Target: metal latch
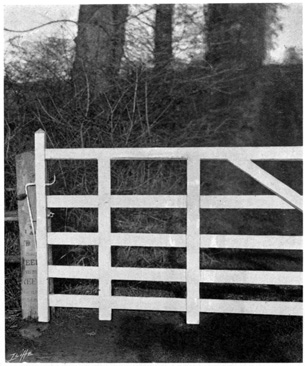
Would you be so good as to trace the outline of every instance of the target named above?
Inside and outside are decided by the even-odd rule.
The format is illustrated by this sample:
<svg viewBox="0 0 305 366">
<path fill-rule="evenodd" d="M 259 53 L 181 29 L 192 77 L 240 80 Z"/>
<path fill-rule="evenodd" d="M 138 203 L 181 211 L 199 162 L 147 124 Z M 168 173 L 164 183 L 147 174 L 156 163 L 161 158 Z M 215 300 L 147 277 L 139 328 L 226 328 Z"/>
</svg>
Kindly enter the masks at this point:
<svg viewBox="0 0 305 366">
<path fill-rule="evenodd" d="M 35 248 L 37 248 L 36 233 L 35 231 L 33 219 L 31 207 L 28 195 L 28 187 L 30 186 L 34 186 L 36 185 L 35 181 L 34 183 L 27 183 L 25 186 L 25 194 L 22 194 L 17 196 L 17 200 L 22 200 L 26 198 L 29 212 L 31 226 L 34 238 Z M 49 186 L 53 185 L 56 181 L 56 176 L 54 175 L 53 181 L 44 185 Z M 54 213 L 50 211 L 47 215 L 48 218 L 52 218 L 54 215 Z"/>
</svg>

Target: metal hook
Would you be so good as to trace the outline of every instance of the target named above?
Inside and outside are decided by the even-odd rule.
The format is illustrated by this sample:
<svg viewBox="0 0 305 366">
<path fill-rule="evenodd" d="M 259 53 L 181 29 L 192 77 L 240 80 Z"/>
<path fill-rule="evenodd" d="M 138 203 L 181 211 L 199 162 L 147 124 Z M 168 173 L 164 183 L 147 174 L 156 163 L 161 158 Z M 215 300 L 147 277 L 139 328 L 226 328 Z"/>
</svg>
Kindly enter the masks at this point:
<svg viewBox="0 0 305 366">
<path fill-rule="evenodd" d="M 35 248 L 37 249 L 37 245 L 35 229 L 33 220 L 32 211 L 29 199 L 28 192 L 28 187 L 30 186 L 34 186 L 36 185 L 35 181 L 34 183 L 28 183 L 25 185 L 26 199 L 29 212 L 30 220 L 31 225 L 34 239 Z"/>
<path fill-rule="evenodd" d="M 54 173 L 53 180 L 53 181 L 49 183 L 46 183 L 46 186 L 50 186 L 54 184 L 56 181 L 56 176 Z"/>
<path fill-rule="evenodd" d="M 28 187 L 30 186 L 34 186 L 36 185 L 35 181 L 34 183 L 27 183 L 25 186 L 26 198 L 29 211 L 30 220 L 33 233 L 34 239 L 35 248 L 37 248 L 37 244 L 36 237 L 35 229 L 33 220 L 32 211 L 29 199 L 28 192 Z M 49 186 L 50 186 L 54 184 L 56 181 L 56 176 L 54 173 L 53 181 L 44 185 Z M 51 219 L 54 215 L 54 213 L 50 213 L 49 216 Z"/>
</svg>

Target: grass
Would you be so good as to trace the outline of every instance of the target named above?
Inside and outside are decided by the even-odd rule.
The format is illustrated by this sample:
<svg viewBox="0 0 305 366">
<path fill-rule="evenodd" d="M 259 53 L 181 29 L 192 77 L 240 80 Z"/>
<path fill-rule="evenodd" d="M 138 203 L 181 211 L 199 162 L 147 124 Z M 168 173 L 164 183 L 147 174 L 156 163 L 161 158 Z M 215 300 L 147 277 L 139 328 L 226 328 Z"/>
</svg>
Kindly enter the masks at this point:
<svg viewBox="0 0 305 366">
<path fill-rule="evenodd" d="M 158 335 L 163 341 L 155 343 L 152 349 L 158 356 L 158 362 L 203 362 L 207 359 L 211 362 L 291 362 L 301 362 L 302 334 L 301 319 L 296 317 L 277 317 L 224 314 L 210 315 L 202 314 L 202 324 L 197 329 L 183 325 L 181 332 L 159 326 Z M 265 210 L 201 210 L 201 234 L 302 235 L 302 217 L 297 211 Z M 112 194 L 186 194 L 186 174 L 184 162 L 124 162 L 114 162 L 112 173 Z M 302 271 L 302 251 L 227 249 L 200 249 L 200 269 L 213 269 Z M 186 209 L 121 209 L 112 209 L 112 232 L 135 233 L 186 234 Z M 164 248 L 131 247 L 127 242 L 125 247 L 112 247 L 112 267 L 167 268 L 186 268 L 186 249 Z M 297 286 L 283 286 L 212 284 L 202 283 L 200 287 L 201 298 L 211 298 L 276 301 L 302 301 L 302 288 Z M 96 162 L 81 163 L 75 161 L 71 166 L 63 161 L 61 167 L 59 163 L 51 163 L 52 173 L 57 170 L 57 182 L 51 189 L 50 194 L 97 194 L 96 179 Z M 202 177 L 202 194 L 246 194 L 254 194 L 257 189 L 247 179 L 242 185 L 232 169 L 225 164 L 218 168 L 216 163 L 209 163 L 205 177 Z M 184 283 L 172 283 L 133 281 L 112 281 L 112 292 L 114 296 L 159 297 L 171 297 L 186 298 L 186 288 Z M 52 231 L 71 232 L 97 232 L 98 218 L 97 209 L 51 209 L 56 214 L 52 221 Z M 63 265 L 98 266 L 98 246 L 53 246 L 53 264 Z M 6 267 L 6 306 L 8 327 L 15 322 L 15 313 L 20 314 L 20 267 Z M 54 293 L 98 295 L 98 282 L 94 280 L 82 280 L 54 279 Z M 16 228 L 7 227 L 5 254 L 19 253 L 18 234 L 16 237 Z M 191 350 L 192 357 L 186 357 L 183 351 Z M 173 343 L 177 348 L 174 360 L 172 351 Z M 213 193 L 213 178 L 216 179 Z M 238 193 L 234 190 L 236 184 Z"/>
<path fill-rule="evenodd" d="M 153 321 L 158 316 L 148 312 L 134 314 L 126 312 L 123 324 L 120 325 L 122 346 L 137 350 L 143 354 L 143 362 L 170 362 L 174 363 L 187 362 L 212 362 L 216 363 L 225 362 L 235 363 L 240 362 L 302 362 L 302 317 L 265 316 L 230 314 L 200 314 L 200 325 L 187 325 L 183 321 L 178 325 L 169 321 L 173 316 L 169 314 L 167 322 L 162 316 L 160 320 Z"/>
</svg>

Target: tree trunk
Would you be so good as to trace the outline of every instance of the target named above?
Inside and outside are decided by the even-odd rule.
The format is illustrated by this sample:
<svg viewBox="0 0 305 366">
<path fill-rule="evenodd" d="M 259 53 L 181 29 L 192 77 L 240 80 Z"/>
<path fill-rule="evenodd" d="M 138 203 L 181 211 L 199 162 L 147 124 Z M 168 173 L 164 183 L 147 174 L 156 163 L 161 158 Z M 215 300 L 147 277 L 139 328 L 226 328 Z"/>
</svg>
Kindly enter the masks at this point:
<svg viewBox="0 0 305 366">
<path fill-rule="evenodd" d="M 120 65 L 124 50 L 125 34 L 125 26 L 128 13 L 128 5 L 81 5 L 79 10 L 78 29 L 78 34 L 76 40 L 76 53 L 72 73 L 73 79 L 78 93 L 83 92 L 87 95 L 97 96 L 102 93 L 108 90 L 112 83 L 120 68 Z"/>
<path fill-rule="evenodd" d="M 238 65 L 240 67 L 251 69 L 256 69 L 262 66 L 266 56 L 268 35 L 269 28 L 273 22 L 273 18 L 268 19 L 268 11 L 273 9 L 274 5 L 264 4 L 210 4 L 205 7 L 206 41 L 208 50 L 206 56 L 206 61 L 213 66 L 221 62 L 225 62 Z"/>
<path fill-rule="evenodd" d="M 161 71 L 165 68 L 171 65 L 173 55 L 172 42 L 172 29 L 173 7 L 172 3 L 165 5 L 156 5 L 155 33 L 155 46 L 154 51 L 155 71 Z"/>
</svg>

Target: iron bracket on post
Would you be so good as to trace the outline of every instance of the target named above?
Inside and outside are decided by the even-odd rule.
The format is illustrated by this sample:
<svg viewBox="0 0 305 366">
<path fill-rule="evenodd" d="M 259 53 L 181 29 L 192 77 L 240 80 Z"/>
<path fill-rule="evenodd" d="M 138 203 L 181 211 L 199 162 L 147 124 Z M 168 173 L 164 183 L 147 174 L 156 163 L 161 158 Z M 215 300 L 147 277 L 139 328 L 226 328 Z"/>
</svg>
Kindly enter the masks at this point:
<svg viewBox="0 0 305 366">
<path fill-rule="evenodd" d="M 34 238 L 35 248 L 37 248 L 36 235 L 34 225 L 32 212 L 28 194 L 28 187 L 30 186 L 34 186 L 36 185 L 35 181 L 34 183 L 27 183 L 25 186 L 25 195 L 20 195 L 20 197 L 19 198 L 17 197 L 18 200 L 26 198 L 29 212 L 30 220 Z M 46 186 L 50 186 L 54 184 L 56 181 L 56 177 L 54 174 L 53 181 L 49 183 L 46 183 Z M 51 219 L 54 215 L 54 213 L 50 211 L 47 217 Z"/>
</svg>

